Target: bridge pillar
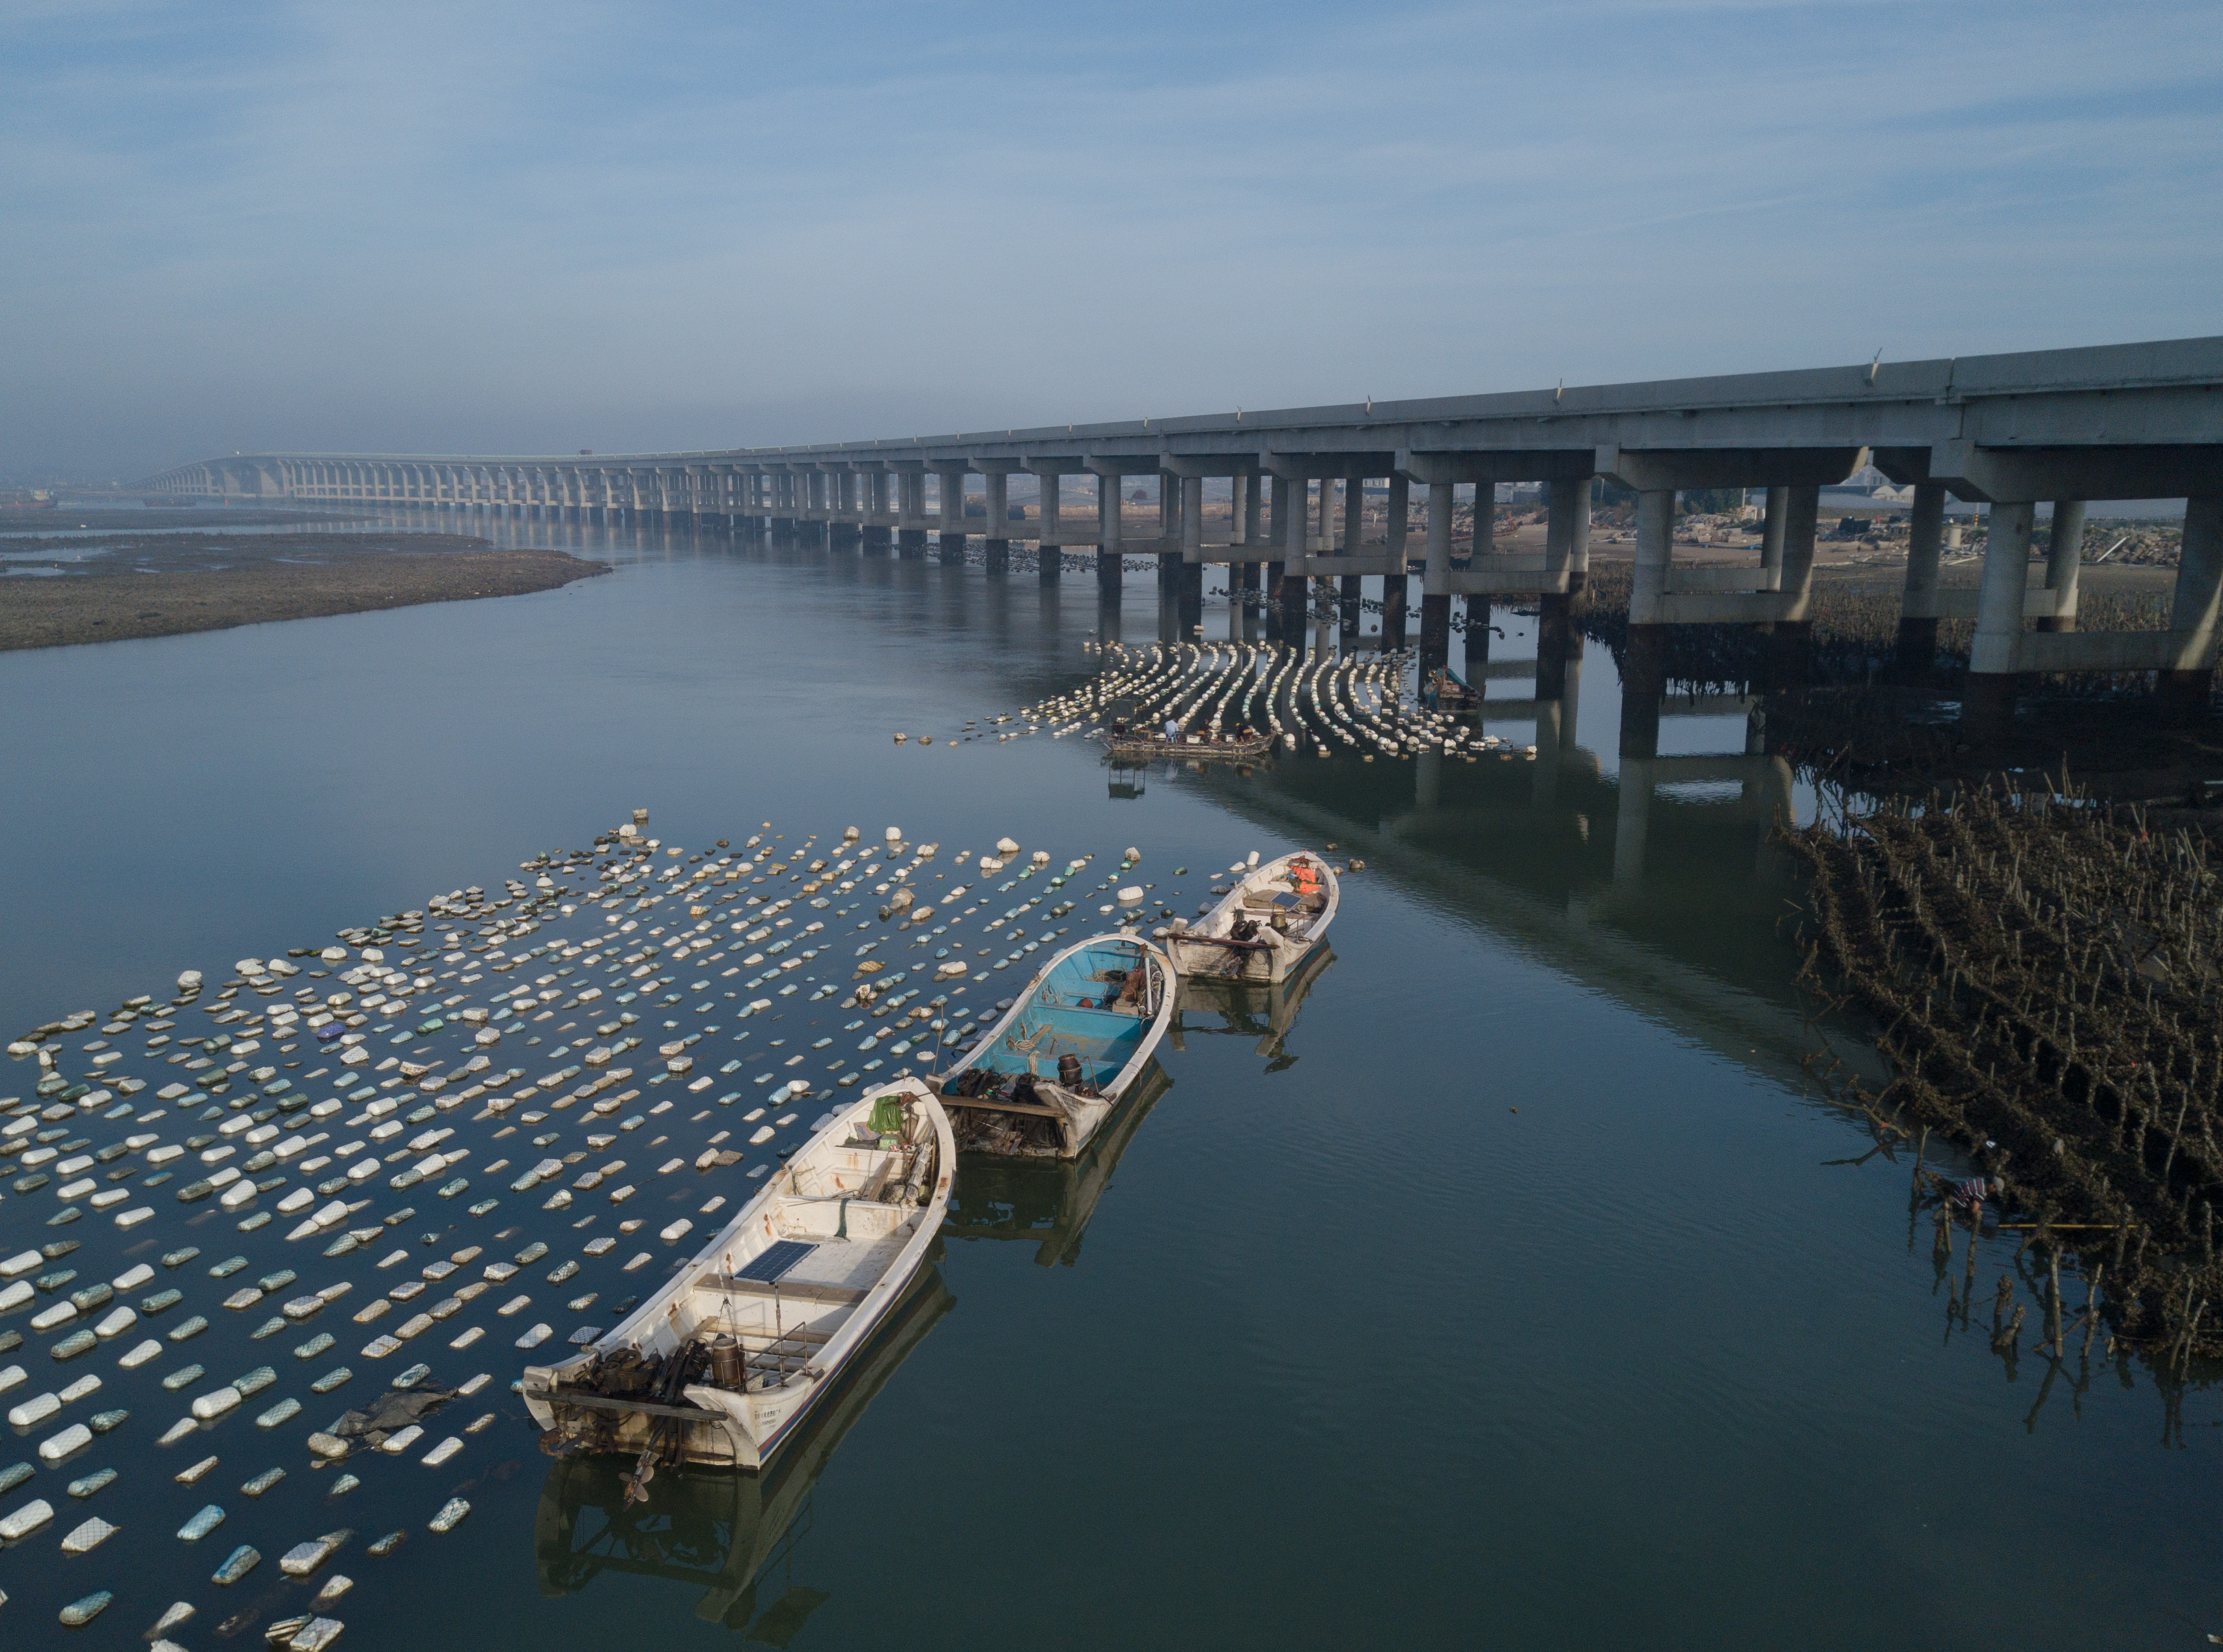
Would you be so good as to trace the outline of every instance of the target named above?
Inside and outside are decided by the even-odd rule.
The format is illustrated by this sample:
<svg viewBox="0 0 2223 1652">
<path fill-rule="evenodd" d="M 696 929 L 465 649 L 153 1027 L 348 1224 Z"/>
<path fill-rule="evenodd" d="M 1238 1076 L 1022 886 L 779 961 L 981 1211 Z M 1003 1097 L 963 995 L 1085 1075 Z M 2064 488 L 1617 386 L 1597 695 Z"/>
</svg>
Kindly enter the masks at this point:
<svg viewBox="0 0 2223 1652">
<path fill-rule="evenodd" d="M 986 531 L 984 545 L 986 571 L 994 575 L 1008 572 L 1010 540 L 1004 536 L 1008 520 L 1008 473 L 1001 469 L 984 470 L 985 499 L 985 521 Z"/>
<path fill-rule="evenodd" d="M 1658 755 L 1660 709 L 1665 689 L 1667 627 L 1659 625 L 1630 626 L 1622 662 L 1622 701 L 1618 750 L 1623 758 L 1650 758 Z"/>
<path fill-rule="evenodd" d="M 1464 656 L 1470 684 L 1481 692 L 1482 682 L 1477 674 L 1488 665 L 1491 650 L 1493 608 L 1489 597 L 1470 594 L 1465 598 L 1464 609 Z"/>
<path fill-rule="evenodd" d="M 1039 534 L 1036 551 L 1038 579 L 1045 583 L 1061 581 L 1063 571 L 1063 548 L 1056 543 L 1062 511 L 1061 476 L 1054 470 L 1037 473 L 1040 501 L 1037 511 Z"/>
<path fill-rule="evenodd" d="M 1451 597 L 1447 592 L 1429 593 L 1428 587 L 1439 584 L 1451 571 L 1451 541 L 1454 495 L 1453 483 L 1431 481 L 1428 485 L 1426 525 L 1426 565 L 1420 646 L 1420 668 L 1423 675 L 1448 665 Z"/>
<path fill-rule="evenodd" d="M 1546 564 L 1547 577 L 1564 571 L 1569 589 L 1564 593 L 1546 592 L 1540 598 L 1537 651 L 1539 663 L 1537 695 L 1540 699 L 1557 699 L 1557 687 L 1547 687 L 1547 678 L 1554 684 L 1577 634 L 1572 616 L 1586 584 L 1592 477 L 1558 479 L 1548 483 Z M 1470 602 L 1470 628 L 1472 625 L 1472 606 Z"/>
<path fill-rule="evenodd" d="M 1123 524 L 1118 472 L 1099 472 L 1097 476 L 1099 540 L 1097 556 L 1097 577 L 1099 591 L 1107 594 L 1118 592 L 1124 584 Z"/>
<path fill-rule="evenodd" d="M 1389 650 L 1402 649 L 1405 642 L 1409 575 L 1406 573 L 1409 509 L 1409 477 L 1394 471 L 1389 479 L 1386 520 L 1386 548 L 1396 572 L 1382 577 L 1382 648 Z"/>
<path fill-rule="evenodd" d="M 2171 627 L 2177 645 L 2176 659 L 2195 663 L 2159 672 L 2160 697 L 2165 716 L 2187 722 L 2207 716 L 2213 688 L 2214 640 L 2223 590 L 2223 496 L 2187 499 L 2179 571 L 2172 608 Z"/>
<path fill-rule="evenodd" d="M 1336 588 L 1339 646 L 1346 650 L 1355 647 L 1360 631 L 1363 581 L 1358 576 L 1346 575 L 1338 577 Z M 1353 476 L 1345 480 L 1342 555 L 1358 554 L 1363 544 L 1363 478 Z"/>
<path fill-rule="evenodd" d="M 1282 527 L 1282 544 L 1284 558 L 1278 602 L 1282 638 L 1293 646 L 1302 647 L 1309 601 L 1309 578 L 1301 571 L 1307 550 L 1308 481 L 1300 477 L 1287 482 L 1292 508 L 1283 516 L 1277 516 L 1277 526 Z"/>
<path fill-rule="evenodd" d="M 964 468 L 944 465 L 939 469 L 940 558 L 945 564 L 962 562 L 965 545 L 964 492 Z"/>
<path fill-rule="evenodd" d="M 1911 681 L 1926 680 L 1933 672 L 1937 646 L 1938 621 L 1935 612 L 1943 531 L 1945 490 L 1941 484 L 1925 482 L 1916 483 L 1910 516 L 1910 545 L 1896 648 L 1897 664 L 1900 675 Z"/>
<path fill-rule="evenodd" d="M 2019 684 L 2017 657 L 2023 632 L 2027 568 L 2036 516 L 2033 502 L 1993 503 L 1987 516 L 1987 538 L 1978 600 L 1978 615 L 1963 703 L 1963 726 L 1972 737 L 1988 739 L 2004 735 L 2012 729 Z"/>
<path fill-rule="evenodd" d="M 1650 753 L 1640 756 L 1624 751 L 1616 787 L 1616 815 L 1614 848 L 1614 880 L 1621 884 L 1633 884 L 1641 880 L 1645 865 L 1649 810 L 1657 783 Z"/>
<path fill-rule="evenodd" d="M 1202 622 L 1204 567 L 1202 564 L 1183 563 L 1176 568 L 1176 596 L 1183 639 L 1191 639 Z"/>
<path fill-rule="evenodd" d="M 2081 561 L 2087 514 L 2085 501 L 2056 501 L 2054 505 L 2045 580 L 2046 587 L 2056 594 L 2054 614 L 2038 618 L 2035 628 L 2040 631 L 2073 631 L 2076 629 Z"/>
<path fill-rule="evenodd" d="M 1809 617 L 1818 510 L 1819 487 L 1808 485 L 1785 489 L 1780 585 L 1784 603 L 1782 616 L 1774 624 L 1770 651 L 1768 686 L 1771 691 L 1794 691 L 1805 687 L 1811 665 L 1812 623 Z"/>
<path fill-rule="evenodd" d="M 1671 563 L 1676 496 L 1672 489 L 1640 491 L 1628 631 L 1622 660 L 1622 696 L 1619 747 L 1622 757 L 1647 758 L 1657 755 L 1660 699 L 1664 690 L 1667 627 L 1663 621 L 1666 583 Z"/>
</svg>

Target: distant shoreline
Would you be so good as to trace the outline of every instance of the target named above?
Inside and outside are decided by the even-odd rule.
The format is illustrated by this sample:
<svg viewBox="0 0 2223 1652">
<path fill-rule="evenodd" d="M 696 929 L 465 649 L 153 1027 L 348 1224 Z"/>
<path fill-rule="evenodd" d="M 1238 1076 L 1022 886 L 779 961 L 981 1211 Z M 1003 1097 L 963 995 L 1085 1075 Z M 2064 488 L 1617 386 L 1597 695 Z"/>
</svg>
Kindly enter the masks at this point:
<svg viewBox="0 0 2223 1652">
<path fill-rule="evenodd" d="M 242 626 L 545 590 L 611 571 L 607 564 L 549 550 L 495 550 L 481 539 L 447 535 L 362 536 L 314 533 L 243 536 L 228 545 L 193 533 L 144 537 L 83 561 L 56 561 L 44 573 L 11 572 L 0 578 L 0 651 L 64 646 L 233 628 Z"/>
</svg>

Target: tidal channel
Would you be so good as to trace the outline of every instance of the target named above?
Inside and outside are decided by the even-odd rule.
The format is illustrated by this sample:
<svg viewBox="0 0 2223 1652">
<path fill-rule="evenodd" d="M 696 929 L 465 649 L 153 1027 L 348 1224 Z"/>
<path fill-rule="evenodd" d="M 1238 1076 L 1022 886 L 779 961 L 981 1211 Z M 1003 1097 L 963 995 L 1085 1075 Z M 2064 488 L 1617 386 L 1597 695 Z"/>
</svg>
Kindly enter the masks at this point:
<svg viewBox="0 0 2223 1652">
<path fill-rule="evenodd" d="M 1815 1025 L 1792 984 L 1798 884 L 1768 837 L 1776 810 L 1814 806 L 1731 712 L 1663 722 L 1662 752 L 1722 760 L 1624 775 L 1610 655 L 1592 646 L 1565 737 L 1536 760 L 1279 759 L 1248 771 L 1113 772 L 1093 743 L 948 741 L 1097 668 L 1084 646 L 1114 627 L 1130 646 L 1161 634 L 1155 579 L 1131 572 L 1115 615 L 1089 576 L 991 577 L 975 567 L 559 524 L 496 524 L 495 544 L 607 558 L 614 575 L 525 596 L 0 656 L 0 1022 L 9 1037 L 79 1011 L 322 946 L 463 886 L 497 891 L 538 851 L 583 848 L 640 809 L 688 854 L 856 829 L 980 852 L 1008 835 L 1089 888 L 1133 845 L 1155 899 L 1192 913 L 1231 862 L 1335 844 L 1345 880 L 1330 959 L 1292 991 L 1187 1015 L 1162 1079 L 1077 1165 L 972 1163 L 926 1283 L 849 1376 L 836 1403 L 762 1477 L 663 1472 L 625 1505 L 628 1464 L 546 1458 L 510 1389 L 524 1320 L 564 1335 L 665 1271 L 667 1214 L 748 1196 L 746 1164 L 656 1182 L 654 1162 L 734 1123 L 677 1108 L 672 1146 L 641 1144 L 640 1208 L 553 1211 L 471 1165 L 531 1160 L 501 1120 L 445 1116 L 476 1156 L 448 1201 L 381 1182 L 366 1220 L 413 1204 L 390 1237 L 331 1258 L 157 1187 L 143 1228 L 0 1183 L 0 1254 L 79 1239 L 79 1284 L 153 1262 L 208 1330 L 138 1369 L 118 1368 L 138 1330 L 58 1366 L 28 1320 L 9 1404 L 89 1373 L 123 1425 L 0 1498 L 45 1497 L 53 1523 L 0 1553 L 0 1642 L 61 1644 L 57 1613 L 98 1590 L 116 1597 L 89 1634 L 140 1639 L 172 1603 L 183 1646 L 259 1643 L 262 1626 L 310 1603 L 278 1573 L 290 1545 L 341 1529 L 352 1647 L 2088 1647 L 2195 1644 L 2223 1614 L 2210 1570 L 2223 1416 L 2203 1375 L 1994 1346 L 1984 1312 L 2002 1275 L 2018 1279 L 2017 1233 L 1935 1259 L 1911 1163 L 1830 1103 L 1804 1063 L 1858 1030 Z M 394 1282 L 377 1258 L 520 1252 L 535 1302 L 454 1352 L 445 1330 L 387 1360 L 348 1316 Z M 442 1384 L 488 1371 L 427 1434 L 496 1416 L 444 1467 L 411 1455 L 313 1468 L 300 1441 L 421 1359 Z M 703 1052 L 801 1051 L 849 1018 L 800 995 L 746 1023 L 687 981 Z M 158 1446 L 192 1396 L 160 1379 L 187 1362 L 280 1378 L 204 1438 Z M 224 1293 L 276 1269 L 354 1285 L 316 1321 L 255 1340 L 267 1310 L 224 1311 Z M 1500 612 L 1492 695 L 1521 696 L 1534 621 Z M 538 1282 L 622 1215 L 641 1231 L 561 1289 Z M 841 960 L 886 932 L 869 906 L 828 919 Z M 54 1422 L 11 1430 L 0 1463 L 38 1463 Z M 90 1515 L 120 1529 L 86 1554 L 59 1538 Z M 266 1557 L 242 1581 L 212 1585 L 237 1542 Z M 1206 601 L 1208 637 L 1246 634 L 1224 597 Z M 134 1126 L 95 1114 L 72 1126 L 96 1148 Z M 281 1394 L 305 1408 L 282 1432 L 254 1422 Z M 28 1061 L 0 1066 L 0 1095 L 30 1098 Z M 179 1523 L 210 1503 L 225 1525 L 197 1543 Z M 538 1071 L 521 1021 L 496 1056 Z M 445 1498 L 472 1504 L 445 1535 L 425 1529 Z M 81 1502 L 64 1489 L 111 1466 L 117 1479 Z M 337 1345 L 314 1362 L 290 1353 L 312 1330 Z M 174 1478 L 199 1456 L 219 1465 L 198 1485 Z M 236 1252 L 248 1271 L 224 1283 L 209 1268 Z"/>
</svg>

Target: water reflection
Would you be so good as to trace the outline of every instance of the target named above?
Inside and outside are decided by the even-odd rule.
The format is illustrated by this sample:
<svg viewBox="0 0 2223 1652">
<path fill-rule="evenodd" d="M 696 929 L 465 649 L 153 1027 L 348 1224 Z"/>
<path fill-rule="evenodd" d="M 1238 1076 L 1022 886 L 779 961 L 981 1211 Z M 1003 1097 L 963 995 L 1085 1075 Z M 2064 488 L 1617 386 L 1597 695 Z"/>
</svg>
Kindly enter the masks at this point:
<svg viewBox="0 0 2223 1652">
<path fill-rule="evenodd" d="M 862 1353 L 851 1362 L 833 1404 L 819 1409 L 766 1472 L 749 1473 L 675 1467 L 658 1473 L 645 1501 L 626 1505 L 626 1460 L 593 1454 L 561 1458 L 548 1470 L 533 1529 L 539 1592 L 551 1599 L 583 1592 L 605 1573 L 665 1579 L 702 1592 L 694 1615 L 774 1646 L 786 1646 L 829 1593 L 795 1582 L 796 1551 L 809 1534 L 811 1493 L 842 1440 L 887 1381 L 956 1302 L 941 1275 L 938 1248 L 921 1277 Z M 837 1577 L 842 1562 L 835 1559 L 822 1576 Z"/>
<path fill-rule="evenodd" d="M 1296 973 L 1278 982 L 1242 982 L 1184 975 L 1180 983 L 1175 1017 L 1168 1031 L 1168 1044 L 1176 1050 L 1185 1050 L 1187 1036 L 1234 1036 L 1256 1039 L 1256 1053 L 1267 1059 L 1266 1073 L 1279 1072 L 1296 1062 L 1286 1048 L 1304 999 L 1335 959 L 1332 945 L 1323 944 L 1313 950 Z M 1190 1020 L 1192 1017 L 1219 1017 L 1219 1025 Z"/>
<path fill-rule="evenodd" d="M 1084 1231 L 1119 1161 L 1149 1112 L 1171 1087 L 1172 1080 L 1154 1056 L 1123 1105 L 1074 1161 L 1012 1159 L 976 1155 L 962 1157 L 941 1232 L 944 1239 L 1034 1241 L 1037 1266 L 1073 1265 L 1078 1261 Z"/>
</svg>

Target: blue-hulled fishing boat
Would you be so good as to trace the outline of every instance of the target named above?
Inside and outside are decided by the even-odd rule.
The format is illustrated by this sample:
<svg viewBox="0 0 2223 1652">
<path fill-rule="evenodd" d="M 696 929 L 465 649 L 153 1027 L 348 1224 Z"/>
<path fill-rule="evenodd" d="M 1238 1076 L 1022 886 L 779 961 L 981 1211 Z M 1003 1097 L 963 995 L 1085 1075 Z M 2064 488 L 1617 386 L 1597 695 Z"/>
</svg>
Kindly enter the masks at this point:
<svg viewBox="0 0 2223 1652">
<path fill-rule="evenodd" d="M 1055 955 L 999 1020 L 945 1076 L 940 1088 L 960 1151 L 991 1152 L 1009 1157 L 1075 1157 L 1142 1076 L 1174 1012 L 1174 978 L 1171 965 L 1157 949 L 1131 935 L 1112 934 L 1080 941 Z"/>
</svg>

